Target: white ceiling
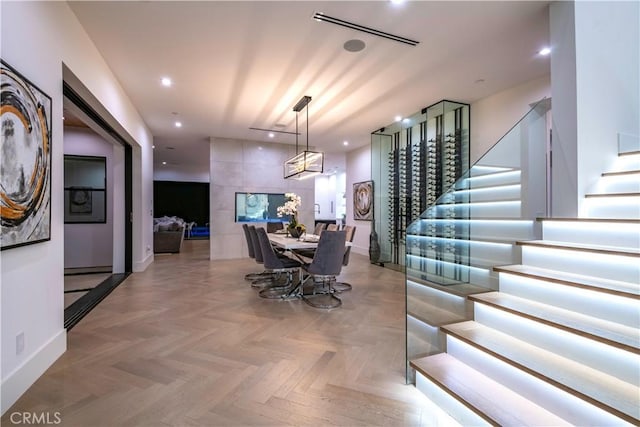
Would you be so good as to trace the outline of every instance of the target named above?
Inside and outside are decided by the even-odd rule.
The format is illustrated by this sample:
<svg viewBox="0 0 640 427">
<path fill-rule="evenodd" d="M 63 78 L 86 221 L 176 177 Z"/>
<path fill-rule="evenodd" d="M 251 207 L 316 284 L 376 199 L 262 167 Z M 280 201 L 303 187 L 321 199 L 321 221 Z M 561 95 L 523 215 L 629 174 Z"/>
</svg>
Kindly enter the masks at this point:
<svg viewBox="0 0 640 427">
<path fill-rule="evenodd" d="M 391 123 L 396 115 L 409 115 L 444 98 L 469 103 L 501 90 L 549 73 L 549 60 L 536 52 L 548 43 L 548 1 L 443 1 L 413 1 L 397 6 L 388 1 L 291 1 L 119 2 L 75 1 L 68 3 L 100 51 L 154 135 L 156 162 L 208 164 L 208 140 L 209 136 L 295 143 L 295 136 L 280 134 L 272 141 L 265 132 L 248 130 L 252 127 L 295 131 L 294 105 L 304 94 L 314 98 L 309 105 L 309 144 L 328 152 L 341 152 L 370 143 L 370 132 Z M 312 19 L 314 11 L 419 41 L 415 47 Z M 354 53 L 343 50 L 344 42 L 359 38 L 367 44 L 363 51 Z M 170 88 L 161 87 L 160 78 L 169 75 L 175 84 Z M 301 115 L 302 144 L 306 139 L 306 129 Z M 184 124 L 179 130 L 173 126 L 177 119 Z"/>
</svg>

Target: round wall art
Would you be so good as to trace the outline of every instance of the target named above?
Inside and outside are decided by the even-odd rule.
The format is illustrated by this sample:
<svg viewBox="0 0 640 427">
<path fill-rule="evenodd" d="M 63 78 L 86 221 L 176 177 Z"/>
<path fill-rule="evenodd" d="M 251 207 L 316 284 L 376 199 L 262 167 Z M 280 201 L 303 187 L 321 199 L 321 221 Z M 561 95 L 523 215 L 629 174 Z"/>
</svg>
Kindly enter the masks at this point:
<svg viewBox="0 0 640 427">
<path fill-rule="evenodd" d="M 359 220 L 372 221 L 373 217 L 373 181 L 366 181 L 366 182 L 353 183 L 353 188 L 354 220 Z"/>
<path fill-rule="evenodd" d="M 0 139 L 0 216 L 1 220 L 0 247 L 4 249 L 50 240 L 51 206 L 50 180 L 51 176 L 51 98 L 39 89 L 2 60 L 1 64 L 0 83 L 1 96 L 0 119 L 1 130 Z"/>
</svg>

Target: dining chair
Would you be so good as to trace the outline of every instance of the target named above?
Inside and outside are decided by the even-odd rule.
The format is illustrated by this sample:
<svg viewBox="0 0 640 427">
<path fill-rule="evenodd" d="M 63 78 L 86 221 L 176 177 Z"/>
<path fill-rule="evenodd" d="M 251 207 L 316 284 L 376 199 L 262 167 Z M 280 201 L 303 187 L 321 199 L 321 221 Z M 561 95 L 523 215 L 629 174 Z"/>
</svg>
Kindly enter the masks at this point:
<svg viewBox="0 0 640 427">
<path fill-rule="evenodd" d="M 256 256 L 255 255 L 254 244 L 251 237 L 248 224 L 242 224 L 242 228 L 245 235 L 248 250 L 248 254 L 251 259 L 255 260 Z M 271 276 L 271 273 L 262 272 L 260 273 L 250 273 L 245 275 L 245 280 L 252 281 L 268 276 Z"/>
<path fill-rule="evenodd" d="M 317 223 L 314 229 L 314 230 L 313 234 L 319 236 L 326 227 L 327 224 L 325 223 L 319 222 L 321 223 Z"/>
<path fill-rule="evenodd" d="M 305 302 L 310 305 L 317 308 L 329 309 L 339 307 L 343 302 L 334 295 L 334 291 L 332 284 L 341 271 L 345 251 L 346 235 L 346 231 L 326 231 L 321 234 L 315 254 L 311 263 L 302 267 L 309 275 L 308 279 L 312 279 L 313 283 L 312 289 L 310 293 L 303 292 L 302 297 Z"/>
<path fill-rule="evenodd" d="M 335 224 L 328 224 L 326 228 L 327 231 L 338 231 L 339 229 L 338 225 L 334 223 Z"/>
<path fill-rule="evenodd" d="M 282 222 L 267 222 L 267 233 L 273 233 L 279 230 L 285 229 L 284 228 L 284 226 Z"/>
<path fill-rule="evenodd" d="M 352 285 L 348 283 L 344 282 L 338 282 L 336 281 L 333 285 L 334 290 L 337 292 L 341 292 L 348 291 L 352 289 Z M 351 226 L 347 225 L 343 228 L 346 233 L 346 242 L 353 242 L 354 236 L 355 236 L 356 226 Z M 343 266 L 345 267 L 348 265 L 350 256 L 351 246 L 347 246 L 344 253 L 343 260 Z"/>
<path fill-rule="evenodd" d="M 251 286 L 255 288 L 263 288 L 269 286 L 276 286 L 279 278 L 275 273 L 265 268 L 264 271 L 251 279 Z M 258 264 L 264 265 L 263 253 L 258 239 L 256 226 L 250 225 L 248 228 L 249 235 L 252 243 L 255 260 Z"/>
<path fill-rule="evenodd" d="M 302 263 L 286 256 L 279 256 L 274 249 L 264 228 L 258 228 L 255 230 L 262 254 L 265 269 L 276 274 L 284 274 L 287 280 L 275 286 L 267 286 L 259 292 L 259 297 L 271 299 L 286 297 L 297 287 L 300 282 L 301 277 L 300 270 Z M 298 276 L 296 281 L 294 281 L 294 272 L 298 271 Z"/>
</svg>

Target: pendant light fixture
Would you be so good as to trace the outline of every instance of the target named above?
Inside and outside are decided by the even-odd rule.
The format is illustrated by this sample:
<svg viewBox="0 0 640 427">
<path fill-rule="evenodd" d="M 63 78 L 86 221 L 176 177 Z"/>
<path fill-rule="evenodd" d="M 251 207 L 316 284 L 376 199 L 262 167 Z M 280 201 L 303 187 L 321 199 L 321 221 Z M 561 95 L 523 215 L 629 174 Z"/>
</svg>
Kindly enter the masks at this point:
<svg viewBox="0 0 640 427">
<path fill-rule="evenodd" d="M 322 152 L 309 151 L 308 126 L 309 126 L 308 115 L 308 105 L 312 98 L 309 96 L 303 96 L 292 109 L 296 114 L 296 155 L 288 160 L 284 163 L 284 179 L 305 179 L 323 173 L 324 156 Z M 306 149 L 298 154 L 298 113 L 306 108 L 307 120 Z"/>
</svg>

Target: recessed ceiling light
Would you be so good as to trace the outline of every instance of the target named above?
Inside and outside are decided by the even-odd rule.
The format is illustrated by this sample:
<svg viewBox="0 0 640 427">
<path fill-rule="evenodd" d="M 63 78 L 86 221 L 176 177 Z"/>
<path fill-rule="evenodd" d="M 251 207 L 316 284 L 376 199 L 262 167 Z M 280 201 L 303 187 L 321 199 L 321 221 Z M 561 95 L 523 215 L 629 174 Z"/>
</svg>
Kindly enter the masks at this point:
<svg viewBox="0 0 640 427">
<path fill-rule="evenodd" d="M 343 140 L 343 145 L 346 146 L 350 145 L 349 144 L 349 142 L 345 140 L 344 142 Z"/>
<path fill-rule="evenodd" d="M 404 0 L 390 0 L 392 4 L 396 4 L 397 5 L 402 4 L 406 1 Z"/>
<path fill-rule="evenodd" d="M 550 54 L 551 50 L 549 47 L 543 47 L 538 53 L 541 55 L 545 56 Z"/>
<path fill-rule="evenodd" d="M 263 147 L 262 146 L 258 146 L 259 151 L 260 150 L 263 150 Z"/>
<path fill-rule="evenodd" d="M 272 132 L 271 131 L 268 135 L 269 138 L 274 138 L 275 136 L 276 135 Z"/>
<path fill-rule="evenodd" d="M 180 128 L 182 127 L 182 123 L 180 121 L 176 121 L 175 123 L 175 127 Z"/>
<path fill-rule="evenodd" d="M 161 80 L 161 84 L 166 87 L 170 87 L 172 84 L 172 80 L 168 77 L 163 77 Z"/>
<path fill-rule="evenodd" d="M 155 149 L 155 145 L 152 145 L 152 149 Z"/>
<path fill-rule="evenodd" d="M 396 116 L 395 117 L 395 121 L 398 122 L 402 120 L 402 117 L 398 115 Z"/>
<path fill-rule="evenodd" d="M 168 163 L 165 161 L 163 161 L 162 164 L 165 165 Z"/>
</svg>

